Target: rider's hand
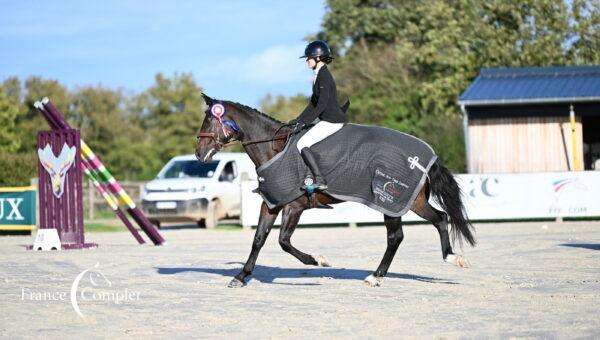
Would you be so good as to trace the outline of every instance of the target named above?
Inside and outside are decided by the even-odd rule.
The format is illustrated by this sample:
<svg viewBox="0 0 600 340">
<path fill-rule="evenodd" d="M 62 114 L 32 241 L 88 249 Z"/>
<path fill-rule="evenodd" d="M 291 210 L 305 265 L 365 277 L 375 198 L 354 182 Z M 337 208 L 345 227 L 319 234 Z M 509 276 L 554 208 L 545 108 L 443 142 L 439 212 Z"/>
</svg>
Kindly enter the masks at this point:
<svg viewBox="0 0 600 340">
<path fill-rule="evenodd" d="M 299 132 L 303 129 L 305 124 L 301 122 L 296 122 L 293 127 L 293 133 L 295 134 Z"/>
</svg>

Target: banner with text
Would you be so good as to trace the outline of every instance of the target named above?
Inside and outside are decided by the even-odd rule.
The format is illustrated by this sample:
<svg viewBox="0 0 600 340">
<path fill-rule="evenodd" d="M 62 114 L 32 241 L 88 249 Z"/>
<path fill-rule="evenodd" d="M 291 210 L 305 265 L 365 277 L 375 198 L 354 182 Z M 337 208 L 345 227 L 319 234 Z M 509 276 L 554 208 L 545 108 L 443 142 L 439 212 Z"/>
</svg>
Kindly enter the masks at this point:
<svg viewBox="0 0 600 340">
<path fill-rule="evenodd" d="M 37 196 L 35 187 L 15 187 L 11 188 L 0 188 L 0 230 L 30 230 L 36 228 L 36 200 Z"/>
<path fill-rule="evenodd" d="M 596 171 L 580 172 L 529 173 L 521 174 L 461 174 L 456 176 L 463 192 L 463 196 L 468 215 L 471 220 L 489 220 L 570 217 L 589 217 L 600 216 L 600 172 Z M 384 223 L 382 214 L 358 203 L 347 202 L 333 206 L 334 210 L 312 209 L 307 211 L 301 216 L 300 224 Z M 242 183 L 242 226 L 253 226 L 257 225 L 262 198 L 257 194 L 251 192 L 257 186 L 257 181 L 247 181 Z M 410 212 L 403 217 L 403 221 L 418 221 L 422 219 Z M 279 217 L 275 224 L 281 223 Z"/>
</svg>

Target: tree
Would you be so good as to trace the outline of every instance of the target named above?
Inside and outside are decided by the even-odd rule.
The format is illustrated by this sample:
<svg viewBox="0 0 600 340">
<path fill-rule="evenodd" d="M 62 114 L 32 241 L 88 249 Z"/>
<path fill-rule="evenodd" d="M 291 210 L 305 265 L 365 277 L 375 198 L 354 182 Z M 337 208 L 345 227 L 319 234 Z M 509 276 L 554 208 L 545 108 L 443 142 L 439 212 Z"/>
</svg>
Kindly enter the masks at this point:
<svg viewBox="0 0 600 340">
<path fill-rule="evenodd" d="M 45 80 L 38 77 L 30 77 L 25 82 L 25 89 L 24 93 L 23 98 L 19 106 L 19 117 L 17 123 L 21 145 L 18 151 L 24 153 L 37 149 L 37 131 L 51 128 L 34 106 L 35 102 L 40 100 L 44 97 L 49 97 L 57 107 L 63 113 L 67 111 L 69 106 L 69 97 L 67 89 L 56 80 Z M 23 94 L 23 91 L 18 92 Z"/>
<path fill-rule="evenodd" d="M 434 0 L 430 1 L 372 0 L 329 0 L 321 31 L 316 37 L 329 41 L 339 56 L 332 66 L 341 94 L 352 98 L 350 116 L 353 121 L 387 126 L 419 136 L 432 144 L 446 164 L 457 170 L 465 170 L 463 139 L 460 112 L 455 100 L 483 67 L 536 66 L 600 63 L 598 48 L 600 41 L 600 4 L 596 1 L 572 1 L 534 0 L 516 1 Z"/>
<path fill-rule="evenodd" d="M 155 77 L 155 84 L 146 91 L 135 98 L 132 104 L 133 115 L 139 117 L 148 138 L 147 145 L 152 145 L 152 152 L 156 157 L 157 164 L 155 170 L 158 171 L 158 167 L 176 155 L 193 153 L 195 148 L 195 136 L 201 125 L 206 107 L 201 96 L 202 90 L 195 82 L 191 74 L 176 74 L 170 79 L 159 73 Z"/>
<path fill-rule="evenodd" d="M 275 97 L 269 94 L 262 99 L 260 105 L 260 110 L 273 117 L 284 122 L 288 122 L 292 119 L 297 117 L 307 105 L 309 98 L 300 94 L 289 97 L 282 96 L 280 95 Z"/>
<path fill-rule="evenodd" d="M 12 153 L 19 149 L 20 141 L 16 128 L 16 121 L 19 114 L 18 108 L 12 100 L 7 96 L 2 88 L 0 88 L 0 153 Z"/>
<path fill-rule="evenodd" d="M 143 174 L 147 178 L 146 170 L 153 162 L 149 160 L 152 156 L 139 120 L 127 112 L 127 101 L 121 91 L 109 89 L 98 86 L 90 86 L 77 89 L 71 96 L 72 98 L 70 109 L 67 114 L 73 126 L 79 128 L 84 139 L 94 151 L 107 165 L 111 171 L 117 178 L 126 179 L 135 179 Z"/>
</svg>

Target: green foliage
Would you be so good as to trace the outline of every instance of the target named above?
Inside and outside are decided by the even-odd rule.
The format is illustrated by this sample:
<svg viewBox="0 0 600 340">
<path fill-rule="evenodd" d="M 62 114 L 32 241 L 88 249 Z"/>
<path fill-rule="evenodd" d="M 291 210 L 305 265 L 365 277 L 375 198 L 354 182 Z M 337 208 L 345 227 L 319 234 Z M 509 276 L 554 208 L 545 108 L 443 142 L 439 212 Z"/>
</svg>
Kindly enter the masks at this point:
<svg viewBox="0 0 600 340">
<path fill-rule="evenodd" d="M 315 36 L 327 40 L 332 46 L 336 59 L 330 66 L 337 81 L 340 101 L 351 98 L 350 119 L 354 122 L 386 126 L 421 137 L 434 147 L 446 165 L 457 171 L 465 171 L 462 119 L 456 100 L 482 67 L 505 67 L 592 64 L 600 64 L 600 2 L 587 0 L 554 1 L 550 0 L 507 1 L 503 0 L 478 1 L 472 0 L 329 0 L 321 31 Z M 118 179 L 146 180 L 153 178 L 164 163 L 175 155 L 194 152 L 196 134 L 204 117 L 205 105 L 201 97 L 201 87 L 196 84 L 191 74 L 174 74 L 171 78 L 160 73 L 155 76 L 154 84 L 140 94 L 126 96 L 122 91 L 96 86 L 87 86 L 70 91 L 56 80 L 31 77 L 23 81 L 13 77 L 4 80 L 0 88 L 0 185 L 27 185 L 30 178 L 36 176 L 36 132 L 50 128 L 32 103 L 48 96 L 74 127 L 81 129 L 83 137 Z M 284 122 L 297 117 L 309 100 L 301 95 L 286 97 L 268 95 L 261 103 L 261 110 Z"/>
<path fill-rule="evenodd" d="M 37 149 L 37 131 L 50 128 L 39 112 L 34 108 L 33 103 L 47 96 L 63 114 L 73 128 L 79 128 L 85 141 L 119 180 L 147 180 L 155 177 L 159 169 L 173 156 L 194 151 L 196 131 L 200 126 L 205 110 L 200 87 L 196 85 L 190 74 L 176 74 L 171 78 L 156 74 L 156 83 L 143 93 L 127 97 L 121 91 L 98 86 L 88 86 L 69 91 L 57 81 L 31 77 L 22 84 L 18 79 L 13 77 L 5 80 L 0 88 L 0 151 L 2 158 L 0 174 L 3 185 L 28 184 L 30 178 L 35 177 L 36 159 L 29 155 Z"/>
<path fill-rule="evenodd" d="M 171 80 L 158 73 L 155 78 L 155 84 L 137 98 L 134 104 L 134 115 L 139 118 L 143 128 L 148 138 L 147 145 L 151 145 L 151 151 L 156 162 L 152 167 L 155 174 L 164 163 L 174 156 L 181 154 L 193 153 L 195 149 L 196 134 L 204 117 L 205 105 L 201 96 L 202 90 L 195 82 L 191 74 L 175 74 Z"/>
<path fill-rule="evenodd" d="M 287 122 L 296 117 L 301 113 L 308 103 L 309 99 L 305 96 L 299 94 L 291 97 L 285 97 L 280 95 L 275 97 L 269 94 L 260 102 L 260 110 L 283 122 Z"/>
<path fill-rule="evenodd" d="M 37 158 L 36 151 L 32 150 L 30 152 L 17 154 L 0 152 L 0 186 L 26 186 L 30 185 L 30 179 L 37 177 Z"/>
<path fill-rule="evenodd" d="M 331 67 L 336 78 L 341 95 L 351 97 L 352 103 L 349 114 L 353 122 L 382 125 L 419 136 L 433 145 L 445 163 L 459 171 L 465 170 L 463 134 L 457 99 L 482 67 L 500 67 L 596 64 L 600 62 L 600 3 L 596 1 L 574 1 L 536 0 L 514 1 L 437 0 L 427 1 L 375 0 L 328 0 L 327 12 L 317 37 L 329 41 L 339 56 Z"/>
<path fill-rule="evenodd" d="M 20 145 L 20 140 L 18 137 L 15 124 L 19 113 L 18 109 L 14 102 L 7 96 L 0 87 L 0 152 L 4 152 L 7 153 L 16 151 Z"/>
<path fill-rule="evenodd" d="M 33 105 L 37 101 L 41 100 L 44 96 L 51 98 L 53 103 L 62 111 L 67 111 L 69 103 L 69 97 L 68 90 L 56 80 L 46 80 L 39 77 L 30 77 L 25 82 L 25 88 L 17 92 L 25 94 L 19 104 L 20 115 L 17 122 L 21 142 L 21 146 L 18 152 L 29 152 L 37 148 L 37 143 L 36 138 L 38 130 L 50 130 L 49 126 Z"/>
</svg>

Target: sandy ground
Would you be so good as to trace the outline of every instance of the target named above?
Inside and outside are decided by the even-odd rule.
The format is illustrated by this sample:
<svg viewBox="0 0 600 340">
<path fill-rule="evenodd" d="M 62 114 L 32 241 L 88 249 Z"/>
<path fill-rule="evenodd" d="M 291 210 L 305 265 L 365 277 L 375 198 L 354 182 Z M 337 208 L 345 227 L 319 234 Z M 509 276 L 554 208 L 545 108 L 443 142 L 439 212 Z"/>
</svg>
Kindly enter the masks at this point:
<svg viewBox="0 0 600 340">
<path fill-rule="evenodd" d="M 341 228 L 307 228 L 298 230 L 292 241 L 297 247 L 310 253 L 327 255 L 334 268 L 306 267 L 280 249 L 277 240 L 278 230 L 274 230 L 260 256 L 253 278 L 245 288 L 231 289 L 225 287 L 247 257 L 254 231 L 217 231 L 193 229 L 174 229 L 161 232 L 168 242 L 166 246 L 137 246 L 128 233 L 90 234 L 86 238 L 101 245 L 98 249 L 80 251 L 34 252 L 24 250 L 22 245 L 31 243 L 31 236 L 0 237 L 0 300 L 0 336 L 7 338 L 129 338 L 150 337 L 307 338 L 508 338 L 596 338 L 600 337 L 600 222 L 572 222 L 556 223 L 534 222 L 503 224 L 477 224 L 479 246 L 463 250 L 472 267 L 463 269 L 441 262 L 437 232 L 430 225 L 405 226 L 405 239 L 390 269 L 390 274 L 381 287 L 366 287 L 362 280 L 378 266 L 385 247 L 385 229 L 381 227 Z M 70 297 L 70 291 L 76 276 L 98 263 L 98 267 L 83 275 L 74 291 L 83 319 L 75 313 Z M 126 289 L 130 300 L 115 302 L 115 297 Z"/>
</svg>

